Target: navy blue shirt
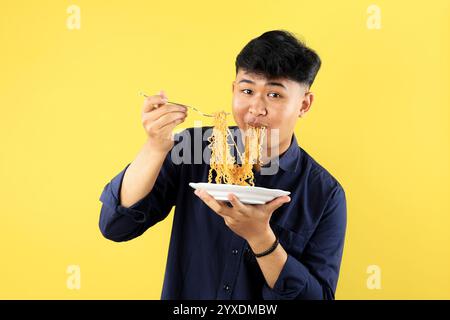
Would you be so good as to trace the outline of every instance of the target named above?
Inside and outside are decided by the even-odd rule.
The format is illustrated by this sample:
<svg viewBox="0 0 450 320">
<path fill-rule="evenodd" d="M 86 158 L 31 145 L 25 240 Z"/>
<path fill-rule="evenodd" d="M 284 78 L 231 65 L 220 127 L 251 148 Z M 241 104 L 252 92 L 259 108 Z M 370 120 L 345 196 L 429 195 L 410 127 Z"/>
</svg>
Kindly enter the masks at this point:
<svg viewBox="0 0 450 320">
<path fill-rule="evenodd" d="M 338 181 L 298 145 L 294 134 L 290 146 L 278 159 L 279 171 L 273 175 L 265 175 L 255 170 L 255 186 L 291 191 L 291 201 L 278 208 L 271 217 L 270 225 L 288 255 L 287 260 L 273 288 L 268 286 L 247 242 L 228 228 L 222 219 L 195 195 L 189 182 L 208 182 L 209 163 L 192 158 L 184 163 L 174 162 L 170 151 L 166 157 L 152 191 L 128 209 L 120 205 L 120 190 L 124 174 L 129 164 L 106 185 L 100 197 L 102 204 L 99 227 L 105 238 L 115 241 L 126 241 L 142 235 L 146 230 L 167 217 L 171 210 L 175 206 L 173 225 L 161 299 L 334 299 L 343 250 L 346 222 L 346 200 L 344 190 Z M 191 137 L 202 137 L 208 127 L 186 129 L 175 136 L 175 148 L 181 143 L 198 148 L 185 134 Z M 202 140 L 202 151 L 209 143 Z M 229 127 L 234 132 L 238 127 Z M 186 156 L 182 150 L 180 155 Z"/>
</svg>

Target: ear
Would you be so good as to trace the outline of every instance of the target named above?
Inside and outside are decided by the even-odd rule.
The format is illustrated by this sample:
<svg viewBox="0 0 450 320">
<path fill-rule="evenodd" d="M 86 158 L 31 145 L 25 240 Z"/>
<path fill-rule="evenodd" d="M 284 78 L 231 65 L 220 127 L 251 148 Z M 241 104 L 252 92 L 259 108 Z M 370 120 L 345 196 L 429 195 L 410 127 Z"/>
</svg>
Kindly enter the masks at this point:
<svg viewBox="0 0 450 320">
<path fill-rule="evenodd" d="M 234 92 L 235 82 L 234 80 L 232 83 L 232 94 Z"/>
<path fill-rule="evenodd" d="M 309 110 L 314 100 L 314 93 L 310 92 L 306 92 L 301 104 L 301 108 L 300 106 L 298 117 L 301 117 L 305 115 Z"/>
</svg>

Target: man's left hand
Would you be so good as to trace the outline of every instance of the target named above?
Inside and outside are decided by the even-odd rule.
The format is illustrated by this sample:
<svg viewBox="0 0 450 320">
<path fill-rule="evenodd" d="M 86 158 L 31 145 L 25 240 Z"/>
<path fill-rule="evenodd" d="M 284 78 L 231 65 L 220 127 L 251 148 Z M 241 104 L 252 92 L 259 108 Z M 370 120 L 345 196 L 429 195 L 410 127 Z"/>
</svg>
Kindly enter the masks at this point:
<svg viewBox="0 0 450 320">
<path fill-rule="evenodd" d="M 224 219 L 225 223 L 231 230 L 251 244 L 260 242 L 274 234 L 270 227 L 270 219 L 274 211 L 291 200 L 289 196 L 283 196 L 276 198 L 265 204 L 252 205 L 244 204 L 232 193 L 228 193 L 228 199 L 233 207 L 229 207 L 225 201 L 218 201 L 215 199 L 204 190 L 195 190 L 195 194 L 210 208 L 216 213 Z"/>
</svg>

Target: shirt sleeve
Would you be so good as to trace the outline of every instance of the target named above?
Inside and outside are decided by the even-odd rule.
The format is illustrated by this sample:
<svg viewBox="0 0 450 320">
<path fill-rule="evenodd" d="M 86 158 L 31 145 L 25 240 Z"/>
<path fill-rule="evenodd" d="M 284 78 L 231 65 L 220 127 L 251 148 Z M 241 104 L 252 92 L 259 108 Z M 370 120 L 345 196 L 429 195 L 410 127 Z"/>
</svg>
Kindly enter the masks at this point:
<svg viewBox="0 0 450 320">
<path fill-rule="evenodd" d="M 305 250 L 301 253 L 296 252 L 288 253 L 288 258 L 273 288 L 270 288 L 266 283 L 263 287 L 263 298 L 270 300 L 317 299 L 334 299 L 342 256 L 345 237 L 346 223 L 346 203 L 345 192 L 339 185 L 331 194 L 319 223 L 311 238 L 305 247 Z"/>
<path fill-rule="evenodd" d="M 118 242 L 130 240 L 139 236 L 143 233 L 150 227 L 162 220 L 169 214 L 176 201 L 178 173 L 179 168 L 171 161 L 170 151 L 164 161 L 153 188 L 151 192 L 131 206 L 127 208 L 120 205 L 120 192 L 124 175 L 130 163 L 106 185 L 100 197 L 102 204 L 99 222 L 99 228 L 105 238 Z"/>
</svg>

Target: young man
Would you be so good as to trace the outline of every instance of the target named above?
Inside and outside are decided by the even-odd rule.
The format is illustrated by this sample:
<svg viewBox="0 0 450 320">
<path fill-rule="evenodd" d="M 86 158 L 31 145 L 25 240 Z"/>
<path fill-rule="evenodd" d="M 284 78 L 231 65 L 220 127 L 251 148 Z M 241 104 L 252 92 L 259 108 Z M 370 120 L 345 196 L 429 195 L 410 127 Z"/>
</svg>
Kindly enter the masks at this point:
<svg viewBox="0 0 450 320">
<path fill-rule="evenodd" d="M 233 115 L 238 127 L 233 127 L 240 141 L 248 126 L 265 126 L 269 137 L 271 131 L 277 132 L 278 139 L 269 141 L 263 153 L 263 168 L 254 171 L 256 186 L 291 191 L 290 196 L 279 197 L 264 205 L 250 205 L 241 203 L 233 194 L 229 194 L 229 202 L 217 201 L 203 190 L 193 192 L 189 182 L 208 182 L 209 163 L 184 163 L 173 159 L 173 149 L 184 143 L 183 153 L 197 151 L 188 137 L 204 136 L 206 128 L 190 128 L 172 138 L 172 129 L 185 120 L 186 108 L 168 104 L 164 93 L 146 98 L 143 108 L 142 119 L 148 138 L 137 157 L 107 184 L 100 198 L 103 203 L 100 216 L 100 230 L 105 237 L 114 241 L 126 241 L 139 236 L 150 227 L 167 217 L 174 205 L 175 209 L 171 239 L 162 294 L 162 299 L 334 299 L 343 249 L 346 224 L 346 202 L 344 190 L 339 182 L 298 145 L 294 132 L 296 121 L 310 109 L 314 96 L 309 90 L 321 65 L 319 56 L 288 32 L 276 30 L 265 33 L 249 42 L 238 55 L 236 61 L 236 78 L 232 85 L 233 95 Z M 274 163 L 280 167 L 273 174 L 263 174 L 263 170 Z M 207 148 L 208 141 L 203 141 L 201 152 Z"/>
</svg>

